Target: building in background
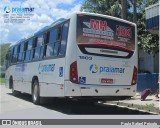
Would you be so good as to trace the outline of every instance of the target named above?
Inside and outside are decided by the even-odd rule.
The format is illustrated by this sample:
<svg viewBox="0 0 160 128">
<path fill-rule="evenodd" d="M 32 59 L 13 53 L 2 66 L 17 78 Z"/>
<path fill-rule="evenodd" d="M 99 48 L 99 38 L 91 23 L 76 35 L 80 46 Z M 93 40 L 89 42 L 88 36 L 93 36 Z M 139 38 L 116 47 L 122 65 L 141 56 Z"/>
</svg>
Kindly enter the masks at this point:
<svg viewBox="0 0 160 128">
<path fill-rule="evenodd" d="M 145 9 L 146 11 L 146 28 L 152 33 L 159 35 L 159 3 L 155 4 L 150 6 Z"/>
<path fill-rule="evenodd" d="M 158 52 L 154 54 L 150 54 L 146 53 L 142 50 L 139 50 L 139 70 L 148 71 L 151 73 L 158 73 L 159 71 L 159 52 Z M 160 11 L 159 7 L 159 3 L 157 3 L 155 4 L 150 6 L 145 9 L 146 13 L 146 27 L 151 33 L 159 35 L 159 11 Z M 156 49 L 154 50 L 157 51 L 158 51 L 159 48 L 158 48 Z"/>
</svg>

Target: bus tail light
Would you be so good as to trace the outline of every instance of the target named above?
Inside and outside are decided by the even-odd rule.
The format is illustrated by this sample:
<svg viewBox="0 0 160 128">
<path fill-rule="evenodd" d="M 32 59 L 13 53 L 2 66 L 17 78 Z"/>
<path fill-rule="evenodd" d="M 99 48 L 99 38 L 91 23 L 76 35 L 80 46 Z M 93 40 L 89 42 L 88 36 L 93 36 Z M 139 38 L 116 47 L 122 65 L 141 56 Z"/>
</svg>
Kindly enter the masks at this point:
<svg viewBox="0 0 160 128">
<path fill-rule="evenodd" d="M 137 82 L 137 68 L 134 66 L 133 74 L 132 79 L 132 83 L 130 84 L 135 85 Z"/>
<path fill-rule="evenodd" d="M 77 65 L 77 61 L 73 62 L 70 66 L 70 81 L 74 83 L 78 83 L 78 76 Z"/>
</svg>

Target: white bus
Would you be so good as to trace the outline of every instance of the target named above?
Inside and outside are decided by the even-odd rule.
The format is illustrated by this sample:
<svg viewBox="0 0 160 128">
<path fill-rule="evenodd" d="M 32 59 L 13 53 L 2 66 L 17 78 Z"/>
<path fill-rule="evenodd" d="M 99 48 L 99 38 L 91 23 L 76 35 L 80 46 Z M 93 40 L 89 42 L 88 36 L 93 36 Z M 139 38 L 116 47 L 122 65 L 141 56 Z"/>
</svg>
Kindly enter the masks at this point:
<svg viewBox="0 0 160 128">
<path fill-rule="evenodd" d="M 115 98 L 130 97 L 135 96 L 137 84 L 137 35 L 136 24 L 132 23 L 128 21 L 113 17 L 99 14 L 80 12 L 74 12 L 74 13 L 66 17 L 55 22 L 49 26 L 45 27 L 30 37 L 19 41 L 15 44 L 10 46 L 8 53 L 6 56 L 7 63 L 6 64 L 7 68 L 6 75 L 6 86 L 11 89 L 14 93 L 17 91 L 30 94 L 32 95 L 33 104 L 39 104 L 42 97 L 72 98 L 89 100 L 92 99 L 96 99 Z"/>
</svg>

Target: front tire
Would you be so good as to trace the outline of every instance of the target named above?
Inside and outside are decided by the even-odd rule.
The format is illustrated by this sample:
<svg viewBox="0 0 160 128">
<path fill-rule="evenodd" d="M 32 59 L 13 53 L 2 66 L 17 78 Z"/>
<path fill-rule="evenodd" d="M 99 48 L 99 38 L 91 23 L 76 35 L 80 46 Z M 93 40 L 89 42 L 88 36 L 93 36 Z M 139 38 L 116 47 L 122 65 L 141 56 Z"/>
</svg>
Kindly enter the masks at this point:
<svg viewBox="0 0 160 128">
<path fill-rule="evenodd" d="M 40 93 L 39 84 L 38 80 L 34 80 L 32 92 L 32 100 L 34 104 L 39 105 L 40 103 Z"/>
</svg>

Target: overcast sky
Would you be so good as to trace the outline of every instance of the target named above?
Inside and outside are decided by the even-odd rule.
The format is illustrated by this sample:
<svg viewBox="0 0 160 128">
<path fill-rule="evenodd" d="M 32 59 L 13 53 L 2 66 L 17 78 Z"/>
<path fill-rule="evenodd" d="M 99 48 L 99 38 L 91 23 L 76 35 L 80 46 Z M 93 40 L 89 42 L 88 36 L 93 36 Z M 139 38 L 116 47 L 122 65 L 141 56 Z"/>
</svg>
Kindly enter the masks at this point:
<svg viewBox="0 0 160 128">
<path fill-rule="evenodd" d="M 0 15 L 0 37 L 1 35 L 0 44 L 5 43 L 13 43 L 21 39 L 30 35 L 41 28 L 47 25 L 49 25 L 57 19 L 61 18 L 74 11 L 79 11 L 81 6 L 84 1 L 85 0 L 0 0 L 0 10 L 1 8 Z M 4 10 L 4 6 L 5 8 L 6 6 L 11 8 L 14 7 L 31 7 L 35 8 L 33 17 L 31 17 L 31 20 L 25 23 L 18 24 L 16 23 L 4 23 L 4 14 L 6 14 Z"/>
</svg>

